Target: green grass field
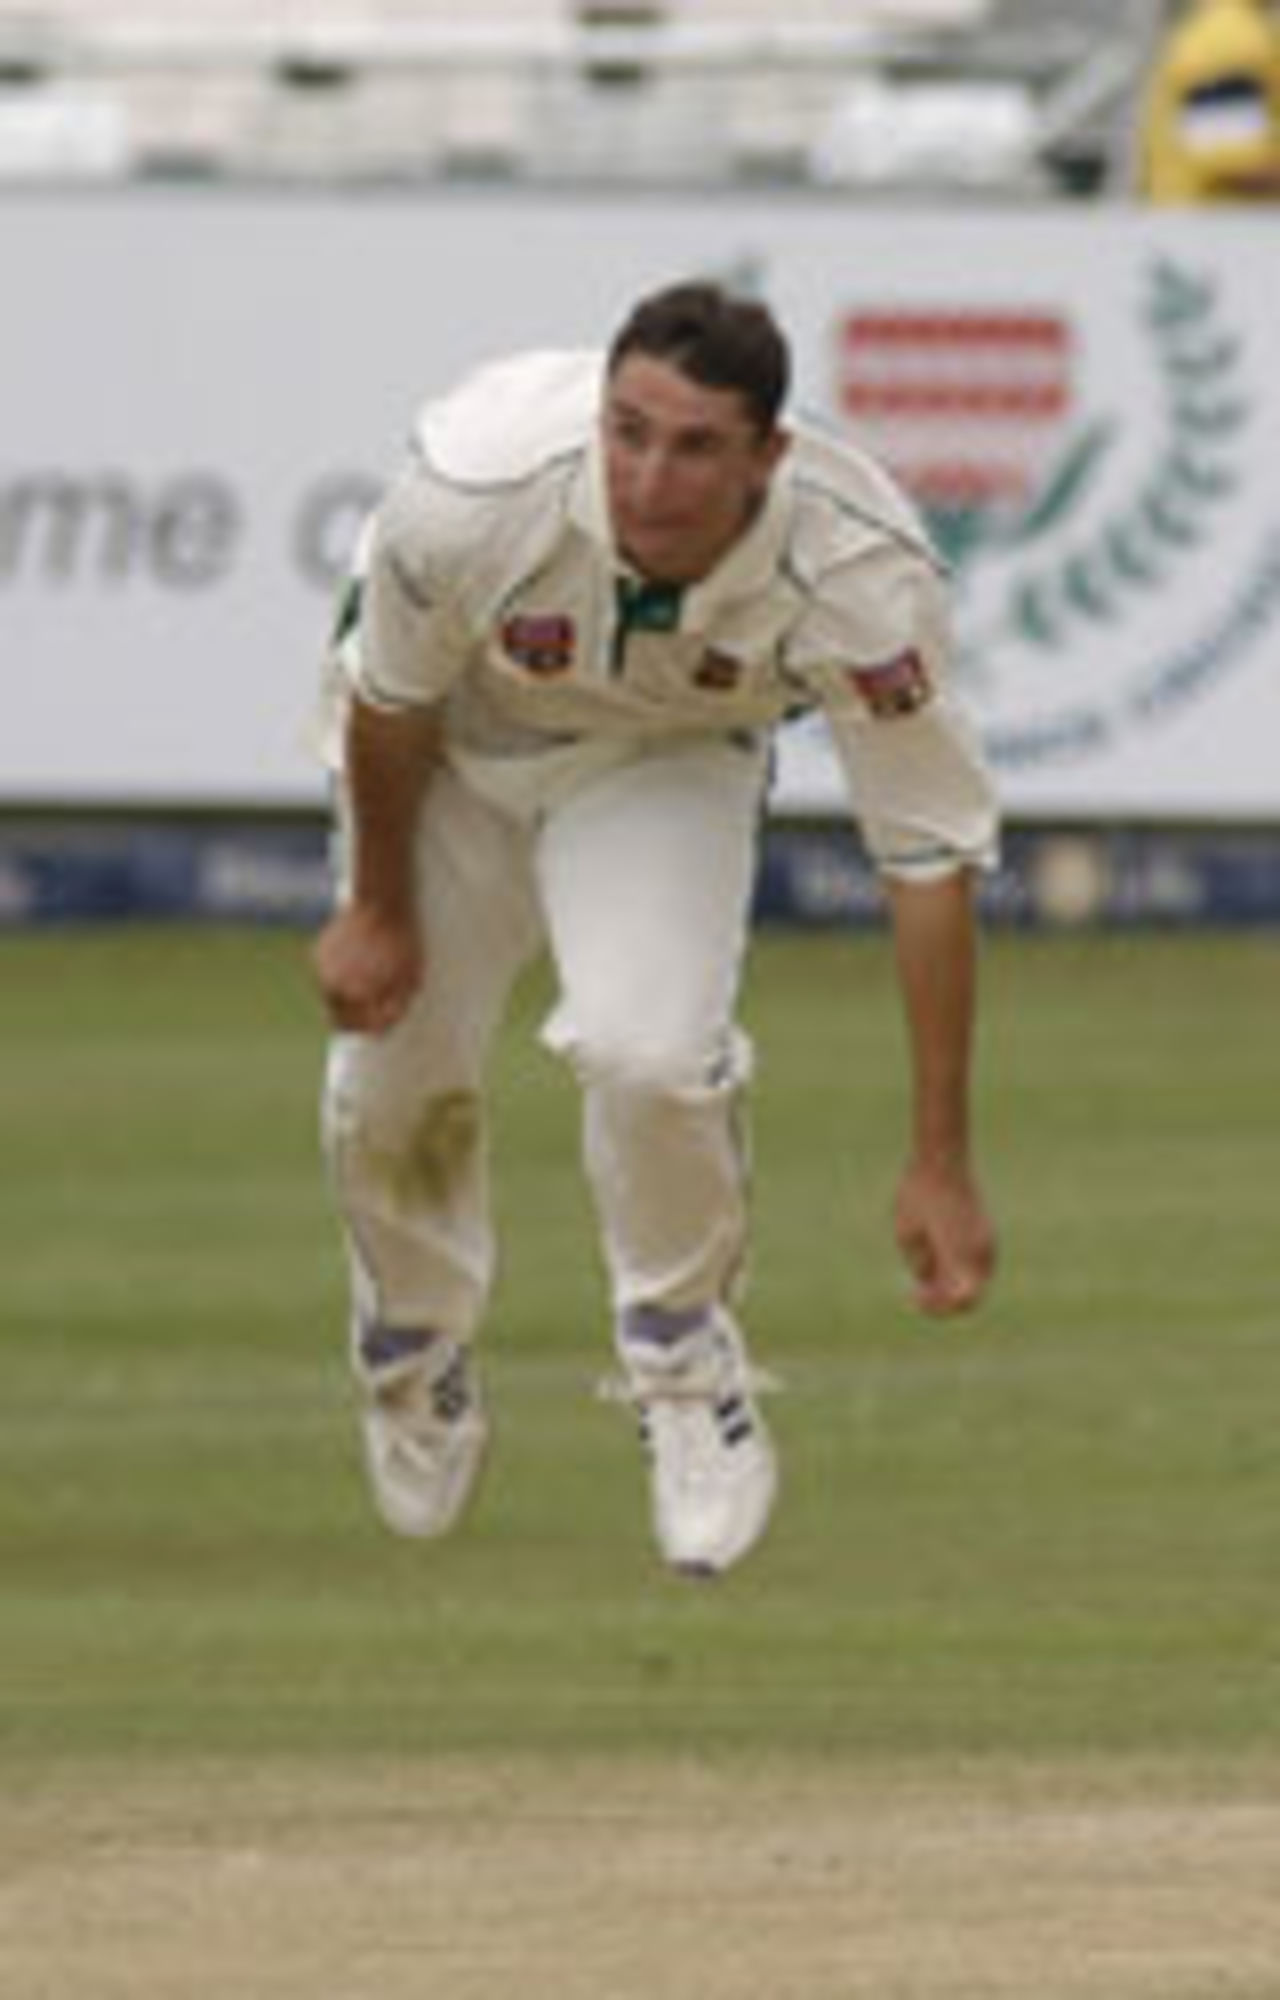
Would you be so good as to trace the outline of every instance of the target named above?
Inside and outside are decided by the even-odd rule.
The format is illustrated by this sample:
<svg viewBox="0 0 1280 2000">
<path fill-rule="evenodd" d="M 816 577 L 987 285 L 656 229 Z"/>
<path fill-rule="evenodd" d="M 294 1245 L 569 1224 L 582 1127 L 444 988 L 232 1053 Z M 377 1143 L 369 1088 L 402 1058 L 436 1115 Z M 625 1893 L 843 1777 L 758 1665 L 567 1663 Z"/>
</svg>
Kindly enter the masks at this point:
<svg viewBox="0 0 1280 2000">
<path fill-rule="evenodd" d="M 1280 1299 L 1277 1287 L 1280 948 L 1273 937 L 992 939 L 986 956 L 981 1092 L 989 1189 L 1004 1233 L 1002 1279 L 980 1316 L 944 1328 L 911 1314 L 886 1220 L 902 1122 L 902 1045 L 886 952 L 875 938 L 762 936 L 745 1005 L 758 1044 L 756 1254 L 748 1316 L 759 1356 L 784 1380 L 773 1413 L 784 1457 L 784 1496 L 770 1540 L 740 1572 L 708 1589 L 665 1577 L 649 1550 L 639 1454 L 626 1419 L 592 1393 L 608 1363 L 602 1285 L 577 1166 L 574 1091 L 532 1038 L 546 991 L 526 988 L 503 1044 L 493 1119 L 506 1262 L 485 1343 L 498 1443 L 478 1508 L 456 1541 L 435 1551 L 395 1544 L 364 1504 L 344 1372 L 342 1273 L 314 1140 L 322 1033 L 295 935 L 123 929 L 0 939 L 3 1398 L 0 1402 L 0 1758 L 12 1812 L 67 1793 L 80 1806 L 46 1825 L 45 1864 L 92 1851 L 83 1787 L 171 1786 L 200 1771 L 223 1807 L 285 1771 L 301 1799 L 432 1768 L 474 1787 L 520 1766 L 607 1773 L 584 1818 L 655 1773 L 702 1772 L 746 1800 L 771 1770 L 791 1785 L 960 1785 L 970 1815 L 1036 1770 L 1141 1804 L 1184 1792 L 1243 1811 L 1271 1799 L 1280 1765 Z M 890 1959 L 876 1984 L 812 1968 L 794 1988 L 647 1968 L 673 1994 L 980 1996 L 1007 1990 L 988 1972 L 961 1983 Z M 1010 1994 L 1260 1996 L 1278 1991 L 1280 1940 L 1262 1971 L 1235 1941 L 1189 1965 L 1200 1981 L 1011 1984 Z M 103 1959 L 85 1996 L 224 1993 L 173 1971 L 117 1987 Z M 448 1984 L 371 1982 L 368 1992 L 485 1995 L 513 1989 L 460 1959 Z M 75 1982 L 17 1957 L 16 2000 L 62 2000 Z M 671 1828 L 718 1823 L 701 1795 L 675 1792 Z M 336 1983 L 307 1986 L 311 2000 L 357 2000 L 356 1958 Z M 581 1989 L 614 2000 L 645 1989 L 617 1972 Z M 580 1989 L 558 1971 L 517 1990 L 559 1999 Z M 295 1992 L 279 1964 L 244 1999 Z"/>
</svg>

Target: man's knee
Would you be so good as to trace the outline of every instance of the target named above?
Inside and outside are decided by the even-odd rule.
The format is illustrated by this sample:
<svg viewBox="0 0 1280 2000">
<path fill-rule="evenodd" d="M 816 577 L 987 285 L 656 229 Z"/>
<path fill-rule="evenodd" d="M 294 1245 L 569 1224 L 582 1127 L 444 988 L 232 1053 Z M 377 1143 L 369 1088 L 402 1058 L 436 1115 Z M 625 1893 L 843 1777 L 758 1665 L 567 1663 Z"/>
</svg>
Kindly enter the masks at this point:
<svg viewBox="0 0 1280 2000">
<path fill-rule="evenodd" d="M 549 1045 L 569 1061 L 582 1084 L 637 1096 L 667 1099 L 697 1098 L 731 1092 L 745 1083 L 750 1073 L 750 1043 L 741 1031 L 732 1027 L 712 1036 L 667 1030 L 643 1019 L 634 1025 L 579 1028 L 553 1024 L 546 1037 Z"/>
</svg>

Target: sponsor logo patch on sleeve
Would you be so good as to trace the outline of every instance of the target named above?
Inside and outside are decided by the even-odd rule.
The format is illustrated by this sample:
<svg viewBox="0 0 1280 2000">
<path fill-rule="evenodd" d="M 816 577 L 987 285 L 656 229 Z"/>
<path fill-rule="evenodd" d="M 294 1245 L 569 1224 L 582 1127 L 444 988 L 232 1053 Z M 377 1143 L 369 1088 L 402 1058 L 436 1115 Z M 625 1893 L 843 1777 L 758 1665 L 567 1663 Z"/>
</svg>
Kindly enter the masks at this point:
<svg viewBox="0 0 1280 2000">
<path fill-rule="evenodd" d="M 568 615 L 556 613 L 532 613 L 510 616 L 501 627 L 501 642 L 506 655 L 518 666 L 536 676 L 550 676 L 566 672 L 572 664 L 576 638 L 574 622 Z"/>
<path fill-rule="evenodd" d="M 914 713 L 932 698 L 933 687 L 923 659 L 915 648 L 902 651 L 888 660 L 870 666 L 848 669 L 846 677 L 872 714 L 882 720 Z"/>
</svg>

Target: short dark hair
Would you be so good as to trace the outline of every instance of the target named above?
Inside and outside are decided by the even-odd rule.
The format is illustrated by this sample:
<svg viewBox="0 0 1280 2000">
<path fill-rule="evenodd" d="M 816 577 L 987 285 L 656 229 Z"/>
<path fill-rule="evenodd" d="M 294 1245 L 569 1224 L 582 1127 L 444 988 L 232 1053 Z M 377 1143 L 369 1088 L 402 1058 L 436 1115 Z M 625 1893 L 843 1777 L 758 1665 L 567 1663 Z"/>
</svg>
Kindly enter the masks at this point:
<svg viewBox="0 0 1280 2000">
<path fill-rule="evenodd" d="M 703 387 L 736 391 L 746 403 L 762 435 L 774 430 L 790 384 L 790 356 L 787 342 L 768 308 L 757 300 L 736 296 L 711 282 L 691 281 L 672 285 L 640 299 L 614 337 L 607 356 L 607 372 L 611 377 L 627 356 L 638 353 L 668 362 Z"/>
</svg>

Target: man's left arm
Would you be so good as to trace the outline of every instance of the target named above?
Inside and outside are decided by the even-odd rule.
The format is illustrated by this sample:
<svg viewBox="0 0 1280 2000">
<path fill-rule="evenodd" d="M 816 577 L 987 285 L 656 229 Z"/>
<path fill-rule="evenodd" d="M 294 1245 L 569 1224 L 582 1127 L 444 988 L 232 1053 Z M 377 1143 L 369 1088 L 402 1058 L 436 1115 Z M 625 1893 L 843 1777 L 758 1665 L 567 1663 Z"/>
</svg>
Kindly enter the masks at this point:
<svg viewBox="0 0 1280 2000">
<path fill-rule="evenodd" d="M 970 1124 L 970 1099 L 977 989 L 977 938 L 972 869 L 963 868 L 924 880 L 889 876 L 887 882 L 899 982 L 909 1040 L 912 1094 L 910 1150 L 897 1192 L 894 1220 L 899 1249 L 915 1281 L 917 1303 L 927 1314 L 946 1315 L 967 1311 L 981 1299 L 995 1268 L 995 1234 L 976 1178 Z"/>
<path fill-rule="evenodd" d="M 852 806 L 889 898 L 911 1058 L 912 1092 L 911 1139 L 895 1207 L 895 1230 L 923 1311 L 940 1314 L 964 1311 L 980 1299 L 994 1268 L 994 1239 L 972 1162 L 969 1104 L 978 972 L 974 881 L 998 858 L 998 803 L 977 732 L 946 690 L 950 609 L 945 580 L 937 566 L 888 541 L 881 549 L 832 571 L 803 635 L 816 657 L 808 675 L 849 782 Z"/>
</svg>

